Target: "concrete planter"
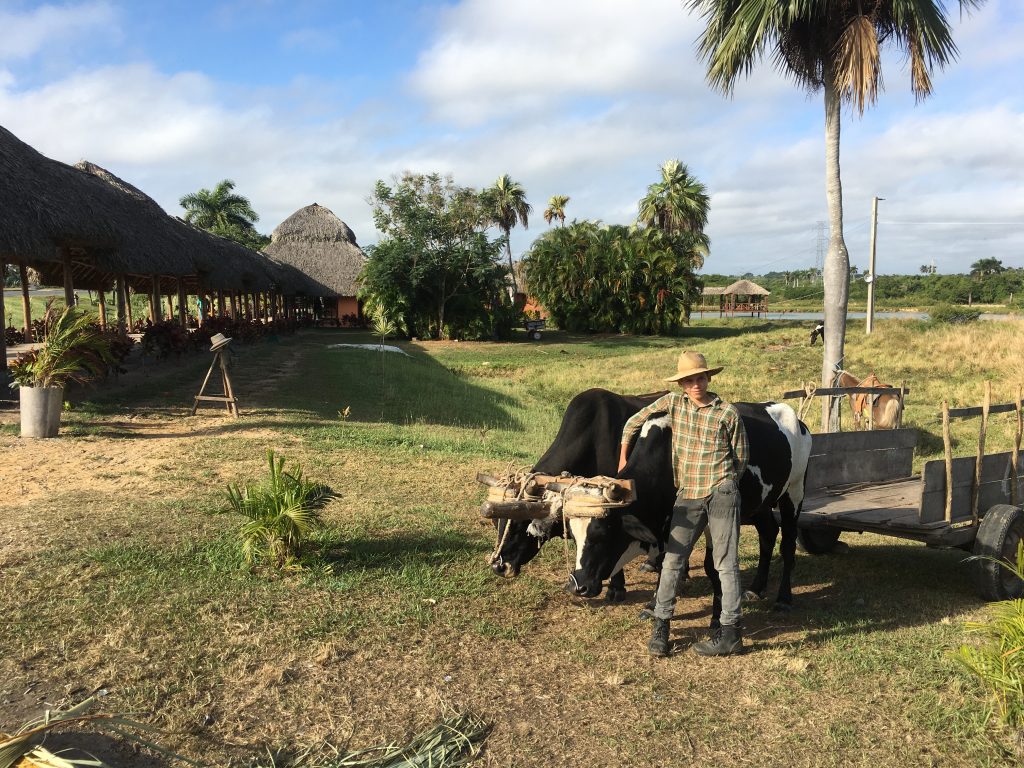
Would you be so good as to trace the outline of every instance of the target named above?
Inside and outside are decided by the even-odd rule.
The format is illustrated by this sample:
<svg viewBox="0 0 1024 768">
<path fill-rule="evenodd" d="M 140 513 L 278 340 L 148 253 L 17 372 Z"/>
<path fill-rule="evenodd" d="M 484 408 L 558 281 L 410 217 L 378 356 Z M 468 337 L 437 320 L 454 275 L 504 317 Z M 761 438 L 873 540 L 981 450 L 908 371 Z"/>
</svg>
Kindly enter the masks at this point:
<svg viewBox="0 0 1024 768">
<path fill-rule="evenodd" d="M 63 387 L 23 387 L 19 388 L 20 398 L 21 436 L 31 438 L 45 438 L 56 437 L 58 434 L 63 403 Z"/>
</svg>

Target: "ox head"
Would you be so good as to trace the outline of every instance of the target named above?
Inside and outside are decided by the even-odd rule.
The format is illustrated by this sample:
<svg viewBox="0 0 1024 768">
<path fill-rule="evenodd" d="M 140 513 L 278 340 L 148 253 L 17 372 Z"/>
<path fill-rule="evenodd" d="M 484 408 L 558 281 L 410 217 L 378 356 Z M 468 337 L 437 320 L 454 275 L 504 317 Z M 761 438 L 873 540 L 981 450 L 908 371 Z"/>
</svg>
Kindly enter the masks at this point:
<svg viewBox="0 0 1024 768">
<path fill-rule="evenodd" d="M 655 414 L 645 422 L 627 464 L 616 477 L 633 480 L 638 498 L 627 506 L 609 511 L 606 516 L 593 518 L 569 517 L 570 531 L 576 542 L 576 564 L 565 589 L 582 597 L 598 597 L 605 582 L 632 560 L 660 546 L 661 536 L 672 513 L 672 505 L 675 495 L 671 462 L 671 431 L 669 418 L 664 414 Z"/>
<path fill-rule="evenodd" d="M 536 556 L 542 546 L 548 539 L 562 535 L 562 526 L 560 517 L 556 514 L 551 514 L 547 517 L 528 521 L 499 518 L 494 520 L 497 535 L 498 545 L 490 560 L 491 568 L 496 575 L 507 577 L 514 577 L 518 575 L 522 567 Z"/>
</svg>

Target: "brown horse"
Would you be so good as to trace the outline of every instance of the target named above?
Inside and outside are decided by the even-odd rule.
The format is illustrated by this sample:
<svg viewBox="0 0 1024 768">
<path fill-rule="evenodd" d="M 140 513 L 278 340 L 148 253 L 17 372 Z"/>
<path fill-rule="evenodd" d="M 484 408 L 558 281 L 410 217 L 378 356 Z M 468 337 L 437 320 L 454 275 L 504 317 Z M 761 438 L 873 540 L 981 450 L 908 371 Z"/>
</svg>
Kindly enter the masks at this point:
<svg viewBox="0 0 1024 768">
<path fill-rule="evenodd" d="M 897 395 L 889 394 L 872 395 L 859 393 L 849 395 L 855 428 L 862 429 L 894 429 L 900 427 L 902 410 L 902 401 Z M 892 384 L 882 384 L 873 371 L 865 379 L 861 380 L 842 369 L 836 376 L 835 387 L 874 387 L 889 388 Z M 870 424 L 864 417 L 868 407 L 869 399 L 871 403 Z"/>
</svg>

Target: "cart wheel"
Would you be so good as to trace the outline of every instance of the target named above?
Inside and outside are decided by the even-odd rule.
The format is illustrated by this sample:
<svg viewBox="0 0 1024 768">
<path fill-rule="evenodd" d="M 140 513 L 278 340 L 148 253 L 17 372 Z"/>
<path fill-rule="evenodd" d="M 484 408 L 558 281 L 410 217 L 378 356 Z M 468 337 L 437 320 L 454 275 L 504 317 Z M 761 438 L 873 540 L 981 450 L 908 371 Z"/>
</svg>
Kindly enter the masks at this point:
<svg viewBox="0 0 1024 768">
<path fill-rule="evenodd" d="M 994 560 L 1015 563 L 1018 545 L 1024 536 L 1024 512 L 1018 507 L 1000 504 L 992 506 L 981 520 L 974 546 L 974 556 L 981 558 L 973 562 L 976 584 L 980 594 L 986 601 L 999 601 L 1018 598 L 1024 595 L 1024 583 L 1007 567 Z"/>
<path fill-rule="evenodd" d="M 530 335 L 533 340 L 537 341 L 541 340 L 541 332 L 538 330 L 533 330 Z"/>
<path fill-rule="evenodd" d="M 799 528 L 797 536 L 798 545 L 807 553 L 817 555 L 831 553 L 835 548 L 840 536 L 840 530 L 832 528 Z"/>
</svg>

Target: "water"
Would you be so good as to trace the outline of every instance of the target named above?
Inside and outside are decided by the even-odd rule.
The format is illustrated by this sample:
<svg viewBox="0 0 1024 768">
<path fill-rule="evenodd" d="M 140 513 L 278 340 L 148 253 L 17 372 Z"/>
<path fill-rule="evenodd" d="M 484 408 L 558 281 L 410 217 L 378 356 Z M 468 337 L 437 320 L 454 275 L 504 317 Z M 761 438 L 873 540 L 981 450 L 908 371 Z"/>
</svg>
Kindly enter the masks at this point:
<svg viewBox="0 0 1024 768">
<path fill-rule="evenodd" d="M 810 321 L 823 320 L 824 316 L 823 312 L 795 312 L 772 312 L 762 313 L 759 319 Z M 873 314 L 875 319 L 925 320 L 929 317 L 928 313 L 912 311 L 877 311 Z M 1013 319 L 1013 315 L 997 313 L 981 313 L 980 320 L 1006 320 Z M 866 320 L 866 312 L 847 312 L 847 320 Z M 737 313 L 734 317 L 751 318 L 750 313 Z M 707 318 L 717 317 L 717 312 L 708 312 L 703 315 Z M 700 312 L 696 311 L 693 316 L 697 318 L 701 317 Z"/>
</svg>

